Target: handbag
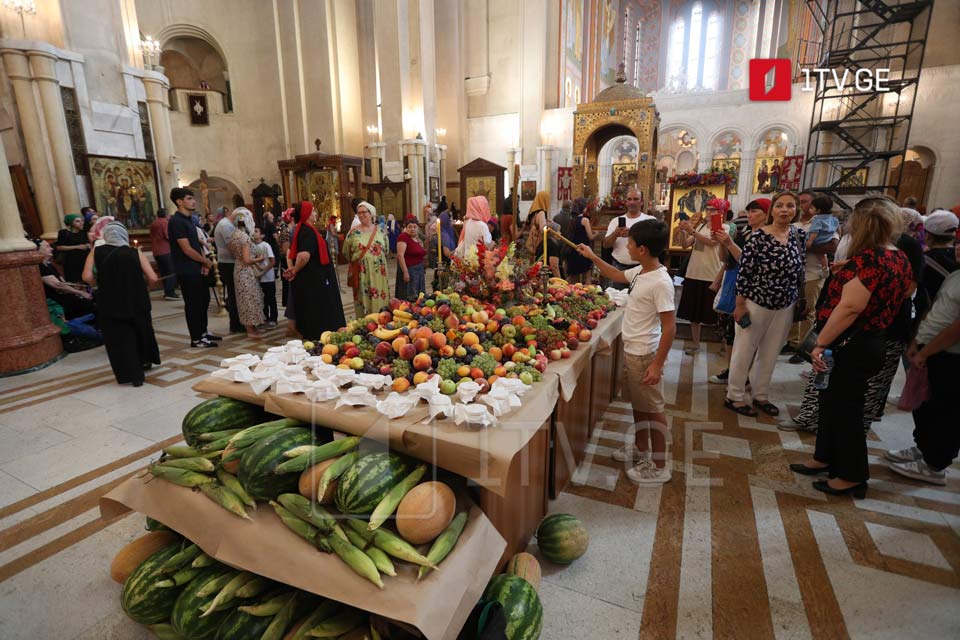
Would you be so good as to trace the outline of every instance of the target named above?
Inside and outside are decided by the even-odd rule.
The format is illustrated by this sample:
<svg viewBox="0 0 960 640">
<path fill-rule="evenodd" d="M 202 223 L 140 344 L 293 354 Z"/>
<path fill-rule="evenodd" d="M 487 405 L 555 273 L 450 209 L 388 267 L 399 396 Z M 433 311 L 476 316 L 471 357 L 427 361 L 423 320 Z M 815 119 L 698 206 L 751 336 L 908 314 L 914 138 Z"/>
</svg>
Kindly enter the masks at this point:
<svg viewBox="0 0 960 640">
<path fill-rule="evenodd" d="M 739 269 L 739 265 L 725 271 L 720 290 L 715 298 L 713 307 L 716 312 L 728 314 L 732 314 L 736 305 L 736 282 Z"/>
<path fill-rule="evenodd" d="M 360 288 L 360 274 L 361 268 L 360 263 L 371 246 L 377 235 L 377 230 L 374 230 L 371 234 L 370 239 L 357 258 L 351 262 L 349 266 L 347 283 L 349 287 L 355 290 Z"/>
<path fill-rule="evenodd" d="M 897 408 L 904 411 L 914 411 L 920 408 L 924 403 L 930 399 L 930 393 L 928 372 L 926 367 L 911 366 L 907 372 L 904 386 L 898 403 Z"/>
</svg>

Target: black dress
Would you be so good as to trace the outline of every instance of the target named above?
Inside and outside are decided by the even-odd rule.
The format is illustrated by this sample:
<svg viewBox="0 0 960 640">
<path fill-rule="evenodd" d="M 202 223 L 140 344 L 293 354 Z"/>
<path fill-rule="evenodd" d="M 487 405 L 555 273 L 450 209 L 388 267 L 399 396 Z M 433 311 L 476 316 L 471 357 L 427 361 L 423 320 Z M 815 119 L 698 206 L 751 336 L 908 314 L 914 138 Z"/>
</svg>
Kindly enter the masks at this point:
<svg viewBox="0 0 960 640">
<path fill-rule="evenodd" d="M 99 315 L 99 325 L 110 363 L 118 383 L 142 383 L 144 379 L 143 367 L 147 364 L 160 364 L 160 358 L 151 318 L 151 305 L 137 250 L 127 246 L 119 247 L 104 245 L 95 249 L 94 258 L 98 287 L 96 295 Z"/>
<path fill-rule="evenodd" d="M 82 274 L 88 252 L 84 250 L 67 250 L 58 252 L 62 257 L 59 261 L 63 268 L 64 278 L 67 282 L 76 283 L 82 282 Z M 67 229 L 61 229 L 58 233 L 56 244 L 62 246 L 84 245 L 89 243 L 86 233 L 82 231 L 71 231 Z"/>
<path fill-rule="evenodd" d="M 291 283 L 296 325 L 299 332 L 305 340 L 318 339 L 325 330 L 334 331 L 346 325 L 336 272 L 332 264 L 320 265 L 319 248 L 315 229 L 303 225 L 297 238 L 297 252 L 309 252 L 310 258 L 307 264 L 296 276 Z"/>
<path fill-rule="evenodd" d="M 566 274 L 569 276 L 577 276 L 588 272 L 592 267 L 592 261 L 576 252 L 572 251 L 568 253 L 566 260 Z M 580 215 L 575 215 L 570 222 L 570 230 L 569 234 L 573 243 L 578 244 L 585 244 L 589 246 L 591 242 L 583 225 L 584 216 Z"/>
</svg>

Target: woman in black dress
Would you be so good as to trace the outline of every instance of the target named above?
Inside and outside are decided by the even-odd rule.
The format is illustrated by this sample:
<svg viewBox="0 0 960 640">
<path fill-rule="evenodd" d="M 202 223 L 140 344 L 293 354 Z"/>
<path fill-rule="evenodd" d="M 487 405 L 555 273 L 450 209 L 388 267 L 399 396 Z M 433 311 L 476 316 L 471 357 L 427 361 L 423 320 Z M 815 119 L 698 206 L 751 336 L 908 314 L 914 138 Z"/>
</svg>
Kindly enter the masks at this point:
<svg viewBox="0 0 960 640">
<path fill-rule="evenodd" d="M 297 330 L 305 340 L 318 339 L 325 330 L 334 331 L 346 325 L 335 267 L 329 256 L 326 244 L 316 227 L 317 218 L 312 203 L 305 201 L 295 206 L 291 216 L 296 225 L 291 235 L 291 245 L 287 260 L 292 265 L 284 271 L 283 277 L 291 283 L 291 292 L 295 310 Z"/>
<path fill-rule="evenodd" d="M 569 225 L 569 230 L 562 230 L 569 239 L 576 244 L 585 244 L 590 246 L 596 234 L 592 229 L 590 223 L 587 198 L 576 198 L 573 204 L 572 215 Z M 569 280 L 591 284 L 593 263 L 578 253 L 570 251 L 566 257 L 565 270 Z"/>
<path fill-rule="evenodd" d="M 78 214 L 68 214 L 64 219 L 65 229 L 59 230 L 56 242 L 56 249 L 58 256 L 58 262 L 62 266 L 64 278 L 67 282 L 76 283 L 81 282 L 82 274 L 90 247 L 87 236 L 84 230 L 84 218 Z"/>
<path fill-rule="evenodd" d="M 150 300 L 144 278 L 151 284 L 157 282 L 157 276 L 139 249 L 130 248 L 127 230 L 121 222 L 112 222 L 102 229 L 104 244 L 96 248 L 89 256 L 83 269 L 83 280 L 92 286 L 96 285 L 100 329 L 109 360 L 118 384 L 132 383 L 135 387 L 143 386 L 145 370 L 160 362 L 159 351 L 152 325 Z"/>
</svg>

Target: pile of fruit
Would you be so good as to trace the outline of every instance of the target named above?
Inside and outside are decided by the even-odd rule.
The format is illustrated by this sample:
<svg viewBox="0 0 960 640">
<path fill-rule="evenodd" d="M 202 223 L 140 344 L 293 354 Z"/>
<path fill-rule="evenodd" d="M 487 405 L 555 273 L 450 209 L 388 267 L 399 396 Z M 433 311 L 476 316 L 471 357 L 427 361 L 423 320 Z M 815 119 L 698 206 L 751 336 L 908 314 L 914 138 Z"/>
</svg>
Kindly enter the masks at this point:
<svg viewBox="0 0 960 640">
<path fill-rule="evenodd" d="M 467 512 L 456 513 L 455 493 L 444 482 L 421 482 L 429 467 L 397 454 L 379 452 L 360 455 L 361 437 L 334 438 L 330 430 L 312 428 L 289 418 L 252 425 L 263 418 L 261 409 L 230 398 L 219 397 L 201 403 L 186 415 L 181 428 L 188 445 L 165 448 L 162 459 L 148 468 L 155 477 L 185 487 L 196 488 L 233 514 L 249 519 L 246 508 L 256 508 L 256 500 L 268 501 L 285 525 L 324 552 L 335 554 L 359 575 L 383 589 L 381 574 L 396 576 L 392 558 L 419 565 L 418 580 L 427 575 L 451 552 L 466 524 Z M 413 546 L 432 543 L 424 556 Z M 397 533 L 382 525 L 393 520 Z M 323 505 L 334 505 L 339 513 L 332 513 Z"/>
<path fill-rule="evenodd" d="M 420 637 L 383 618 L 220 563 L 203 553 L 198 546 L 156 522 L 148 520 L 148 527 L 154 530 L 128 544 L 116 555 L 111 566 L 111 577 L 122 585 L 121 607 L 131 619 L 147 626 L 154 635 L 163 640 L 303 640 L 308 638 L 375 639 L 403 639 Z"/>
<path fill-rule="evenodd" d="M 442 380 L 439 390 L 450 395 L 455 393 L 458 384 L 470 380 L 477 382 L 483 392 L 500 377 L 518 378 L 528 385 L 538 381 L 549 361 L 568 358 L 581 342 L 589 342 L 598 323 L 615 306 L 598 286 L 572 285 L 559 278 L 552 278 L 546 295 L 539 292 L 520 302 L 504 307 L 456 293 L 435 293 L 412 302 L 392 300 L 387 308 L 354 321 L 340 331 L 323 333 L 318 344 L 305 343 L 304 347 L 326 363 L 367 373 L 377 373 L 393 377 L 393 390 L 401 392 L 438 374 Z"/>
</svg>

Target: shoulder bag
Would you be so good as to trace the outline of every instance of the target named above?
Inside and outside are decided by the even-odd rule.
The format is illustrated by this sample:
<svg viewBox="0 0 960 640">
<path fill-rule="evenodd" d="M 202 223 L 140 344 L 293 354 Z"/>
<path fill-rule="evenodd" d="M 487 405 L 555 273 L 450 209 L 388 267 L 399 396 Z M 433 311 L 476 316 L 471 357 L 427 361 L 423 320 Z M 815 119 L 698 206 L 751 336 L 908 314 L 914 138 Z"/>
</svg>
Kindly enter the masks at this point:
<svg viewBox="0 0 960 640">
<path fill-rule="evenodd" d="M 793 322 L 801 322 L 807 315 L 808 301 L 805 295 L 805 273 L 801 278 L 798 284 L 798 297 L 794 307 Z M 795 226 L 790 228 L 790 240 L 794 240 L 797 235 Z M 802 259 L 805 259 L 805 251 L 802 255 Z M 804 266 L 801 268 L 805 270 Z"/>
<path fill-rule="evenodd" d="M 370 239 L 357 258 L 350 262 L 348 273 L 348 286 L 355 290 L 360 288 L 360 276 L 361 268 L 360 263 L 369 249 L 372 245 L 378 232 L 376 228 L 371 233 Z"/>
</svg>

